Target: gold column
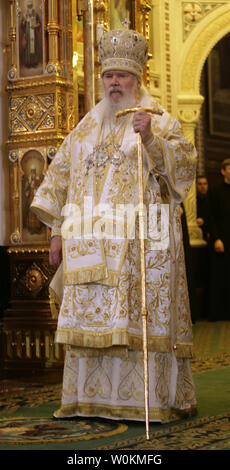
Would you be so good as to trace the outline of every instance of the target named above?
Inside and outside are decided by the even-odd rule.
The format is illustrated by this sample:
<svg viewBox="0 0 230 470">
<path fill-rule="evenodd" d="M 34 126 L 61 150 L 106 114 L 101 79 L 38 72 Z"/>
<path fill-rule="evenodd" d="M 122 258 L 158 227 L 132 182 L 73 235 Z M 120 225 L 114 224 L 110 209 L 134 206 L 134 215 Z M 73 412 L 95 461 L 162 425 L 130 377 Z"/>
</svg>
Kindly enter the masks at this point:
<svg viewBox="0 0 230 470">
<path fill-rule="evenodd" d="M 95 104 L 95 65 L 94 48 L 95 44 L 94 39 L 94 0 L 76 0 L 77 4 L 77 14 L 80 19 L 81 15 L 83 18 L 83 30 L 84 52 L 84 109 L 85 113 L 89 112 Z"/>
<path fill-rule="evenodd" d="M 98 44 L 100 40 L 101 36 L 105 30 L 108 30 L 109 19 L 108 14 L 108 3 L 100 0 L 95 0 L 94 10 L 95 12 L 95 100 L 96 102 L 100 101 L 103 97 L 103 90 L 100 69 L 100 64 L 98 54 Z"/>
<path fill-rule="evenodd" d="M 10 51 L 10 69 L 8 73 L 8 75 L 9 79 L 13 79 L 16 78 L 17 70 L 16 48 L 16 25 L 15 4 L 15 0 L 9 0 L 10 8 L 10 26 L 9 31 Z"/>
<path fill-rule="evenodd" d="M 134 20 L 134 29 L 135 29 L 144 36 L 147 40 L 149 43 L 149 14 L 151 10 L 151 6 L 149 2 L 145 0 L 141 0 L 139 1 L 135 1 Z M 145 68 L 144 67 L 143 79 L 146 86 L 149 86 L 150 79 L 149 64 L 148 62 Z M 152 56 L 149 52 L 149 58 L 153 57 Z"/>
<path fill-rule="evenodd" d="M 47 66 L 47 70 L 49 73 L 52 67 L 55 69 L 56 73 L 60 73 L 59 55 L 58 38 L 59 29 L 58 18 L 58 0 L 48 0 L 48 25 L 47 23 L 48 40 L 49 62 Z"/>
<path fill-rule="evenodd" d="M 11 236 L 11 243 L 21 243 L 20 228 L 20 211 L 19 188 L 19 176 L 18 157 L 18 153 L 16 150 L 12 150 L 9 154 L 9 159 L 12 165 L 10 167 L 10 186 L 11 190 L 10 194 L 12 211 L 11 212 L 11 226 L 13 229 Z"/>
<path fill-rule="evenodd" d="M 88 0 L 88 4 L 87 9 L 83 14 L 84 34 L 84 87 L 85 109 L 85 114 L 89 111 L 94 107 L 95 103 L 95 79 L 94 44 L 94 25 L 93 4 L 93 0 Z"/>
<path fill-rule="evenodd" d="M 78 110 L 79 106 L 78 91 L 78 80 L 77 59 L 78 55 L 77 50 L 77 23 L 76 18 L 77 20 L 77 14 L 76 1 L 72 0 L 72 41 L 73 47 L 72 45 L 73 55 L 72 61 L 73 79 L 73 88 L 74 110 L 74 119 L 75 125 L 76 125 L 79 119 L 79 114 Z"/>
<path fill-rule="evenodd" d="M 203 96 L 200 95 L 196 96 L 191 96 L 178 96 L 178 109 L 179 119 L 182 125 L 183 135 L 184 133 L 185 138 L 193 144 L 195 144 L 195 130 L 197 123 L 199 119 L 200 111 L 201 106 L 204 100 Z M 196 222 L 197 215 L 196 200 L 196 181 L 194 180 L 192 187 L 188 195 L 184 201 L 183 200 L 185 208 L 189 234 L 191 246 L 195 247 L 198 246 L 206 245 L 206 243 L 203 239 L 202 230 L 198 226 Z"/>
<path fill-rule="evenodd" d="M 76 29 L 76 21 L 74 25 L 73 23 L 74 23 L 73 19 L 75 18 L 76 19 L 76 3 L 72 1 L 68 3 L 68 23 L 67 27 L 68 35 L 68 42 L 67 40 L 68 46 L 67 62 L 68 66 L 68 76 L 71 80 L 72 79 L 73 71 L 73 44 L 75 44 L 76 40 L 76 39 L 73 35 L 73 30 L 74 26 Z M 74 7 L 75 5 L 75 9 L 74 11 Z"/>
</svg>

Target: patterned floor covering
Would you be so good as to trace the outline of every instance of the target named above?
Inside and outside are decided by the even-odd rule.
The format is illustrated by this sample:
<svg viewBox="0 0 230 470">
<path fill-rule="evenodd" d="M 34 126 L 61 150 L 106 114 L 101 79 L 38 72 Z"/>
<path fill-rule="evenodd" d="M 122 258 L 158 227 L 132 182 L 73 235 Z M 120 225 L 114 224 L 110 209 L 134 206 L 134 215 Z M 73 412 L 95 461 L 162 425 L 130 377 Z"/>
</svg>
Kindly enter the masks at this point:
<svg viewBox="0 0 230 470">
<path fill-rule="evenodd" d="M 32 384 L 28 386 L 28 384 L 22 384 L 20 390 L 9 390 L 0 394 L 0 414 L 11 414 L 15 413 L 23 407 L 29 407 L 30 409 L 37 408 L 43 405 L 47 404 L 51 405 L 55 403 L 58 405 L 60 401 L 61 393 L 61 384 L 42 385 L 36 384 Z"/>
<path fill-rule="evenodd" d="M 130 431 L 129 426 L 122 422 L 115 422 L 111 420 L 90 419 L 54 420 L 50 417 L 26 417 L 28 416 L 4 417 L 0 418 L 0 443 L 2 448 L 6 449 L 8 445 L 20 446 L 22 450 L 24 445 L 28 449 L 28 445 L 37 445 L 41 444 L 44 446 L 51 444 L 78 443 L 78 449 L 87 448 L 86 446 L 82 447 L 82 441 L 91 441 L 91 445 L 89 448 L 96 450 L 148 450 L 150 451 L 154 449 L 163 450 L 230 450 L 230 412 L 215 416 L 195 418 L 172 425 L 159 425 L 159 430 L 150 431 L 150 440 L 146 441 L 144 429 L 144 425 L 141 433 L 132 437 L 127 437 L 126 431 Z M 104 437 L 103 444 L 98 445 Z M 110 438 L 114 438 L 111 443 Z"/>
<path fill-rule="evenodd" d="M 134 439 L 130 439 L 119 441 L 111 446 L 103 446 L 96 448 L 102 450 L 108 449 L 133 450 L 151 450 L 155 449 L 162 450 L 230 450 L 230 412 L 219 416 L 202 418 L 191 421 L 185 422 L 172 426 L 168 427 L 150 434 L 150 440 L 146 442 L 145 435 L 139 436 Z"/>
<path fill-rule="evenodd" d="M 199 355 L 208 354 L 213 354 L 226 353 L 230 354 L 230 340 L 229 342 L 230 334 L 230 322 L 223 321 L 215 322 L 197 321 L 193 326 L 193 337 L 195 354 Z"/>
<path fill-rule="evenodd" d="M 113 436 L 125 432 L 129 427 L 121 423 L 96 419 L 88 421 L 84 419 L 74 420 L 66 420 L 56 421 L 49 417 L 5 417 L 0 419 L 0 444 L 12 444 L 16 445 L 61 443 L 68 442 L 73 442 L 96 439 Z"/>
<path fill-rule="evenodd" d="M 224 369 L 230 366 L 230 353 L 219 353 L 215 355 L 211 354 L 205 354 L 201 355 L 195 354 L 193 359 L 191 361 L 191 365 L 192 373 L 195 374 L 206 373 L 206 372 Z"/>
<path fill-rule="evenodd" d="M 191 366 L 193 374 L 195 374 L 222 369 L 230 366 L 230 322 L 218 321 L 220 322 L 214 322 L 198 321 L 193 327 L 194 355 L 193 359 L 191 361 Z"/>
<path fill-rule="evenodd" d="M 139 427 L 134 424 L 96 419 L 81 419 L 56 421 L 52 420 L 52 410 L 59 406 L 61 394 L 61 384 L 54 384 L 46 385 L 37 383 L 33 384 L 14 383 L 9 384 L 5 383 L 0 384 L 0 449 L 4 449 L 8 446 L 17 446 L 29 448 L 40 444 L 47 445 L 66 443 L 70 446 L 77 442 L 85 448 L 97 449 L 146 450 L 158 449 L 177 450 L 191 449 L 196 450 L 209 450 L 230 449 L 230 406 L 226 405 L 218 410 L 213 405 L 216 391 L 214 384 L 213 400 L 210 412 L 191 419 L 169 425 L 150 426 L 150 441 L 145 440 L 145 426 Z M 191 362 L 192 372 L 200 379 L 196 382 L 203 387 L 202 393 L 206 401 L 206 389 L 209 387 L 209 395 L 207 392 L 207 400 L 211 392 L 212 376 L 208 386 L 205 381 L 207 376 L 218 375 L 222 374 L 222 382 L 218 384 L 222 394 L 222 385 L 229 388 L 230 358 L 230 322 L 219 322 L 213 323 L 201 322 L 194 325 L 194 335 L 195 355 Z M 228 402 L 228 390 L 225 390 L 224 400 Z M 212 413 L 216 416 L 206 416 Z"/>
</svg>

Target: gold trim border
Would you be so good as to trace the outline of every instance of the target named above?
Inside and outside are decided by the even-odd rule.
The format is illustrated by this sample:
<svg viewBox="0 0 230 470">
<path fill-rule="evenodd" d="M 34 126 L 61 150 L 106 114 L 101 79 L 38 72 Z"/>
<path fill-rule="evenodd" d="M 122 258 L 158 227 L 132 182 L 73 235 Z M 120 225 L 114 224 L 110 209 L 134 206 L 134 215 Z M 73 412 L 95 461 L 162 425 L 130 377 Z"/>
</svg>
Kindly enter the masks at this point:
<svg viewBox="0 0 230 470">
<path fill-rule="evenodd" d="M 126 329 L 119 329 L 107 332 L 101 332 L 97 331 L 95 332 L 59 327 L 56 332 L 55 342 L 67 344 L 80 347 L 93 348 L 109 348 L 113 346 L 124 346 L 134 350 L 143 350 L 142 338 L 142 334 L 138 335 L 128 333 Z M 171 352 L 172 349 L 169 337 L 165 337 L 149 336 L 148 343 L 149 350 L 155 352 Z"/>
<path fill-rule="evenodd" d="M 75 438 L 70 437 L 65 439 L 59 438 L 56 439 L 38 440 L 35 441 L 29 440 L 18 441 L 14 438 L 6 440 L 0 439 L 0 444 L 9 444 L 20 445 L 29 444 L 34 445 L 41 444 L 69 442 L 75 442 L 85 440 L 98 439 L 112 436 L 126 432 L 128 430 L 128 426 L 122 423 L 118 423 L 118 427 L 112 431 L 97 433 L 99 434 L 92 434 L 85 436 L 78 436 Z M 49 422 L 52 420 L 47 417 L 27 417 L 23 416 L 21 417 L 1 418 L 1 421 L 6 421 L 19 420 L 23 419 L 24 420 L 35 420 L 40 421 L 45 420 Z"/>
<path fill-rule="evenodd" d="M 145 407 L 125 406 L 116 406 L 104 404 L 98 404 L 77 402 L 72 404 L 63 405 L 53 414 L 57 418 L 78 416 L 83 417 L 104 417 L 112 419 L 124 419 L 145 421 Z M 197 411 L 196 407 L 192 407 L 184 410 L 176 409 L 165 410 L 160 408 L 149 408 L 149 419 L 153 421 L 160 420 L 158 421 L 168 422 L 173 421 L 184 416 L 190 416 L 195 415 Z"/>
<path fill-rule="evenodd" d="M 194 355 L 194 348 L 193 343 L 183 343 L 177 342 L 174 346 L 173 348 L 175 352 L 176 357 L 179 358 L 192 358 Z"/>
<path fill-rule="evenodd" d="M 127 348 L 131 350 L 143 350 L 143 340 L 142 335 L 129 333 L 126 329 L 119 329 L 107 332 L 101 332 L 97 331 L 93 332 L 89 331 L 58 327 L 55 336 L 55 342 L 75 346 L 81 348 L 86 348 L 99 349 L 108 348 L 108 355 L 112 353 L 111 349 L 114 350 L 114 356 L 116 356 L 116 347 L 120 347 Z M 166 353 L 174 351 L 176 358 L 193 358 L 193 343 L 187 343 L 177 342 L 172 347 L 170 337 L 152 336 L 148 335 L 148 350 L 152 352 L 164 352 Z M 104 350 L 104 354 L 106 355 L 106 350 Z"/>
<path fill-rule="evenodd" d="M 66 285 L 81 284 L 99 281 L 100 280 L 106 278 L 107 274 L 107 270 L 106 266 L 102 264 L 102 265 L 95 266 L 84 268 L 79 268 L 72 272 L 65 272 L 64 275 L 64 284 Z"/>
</svg>

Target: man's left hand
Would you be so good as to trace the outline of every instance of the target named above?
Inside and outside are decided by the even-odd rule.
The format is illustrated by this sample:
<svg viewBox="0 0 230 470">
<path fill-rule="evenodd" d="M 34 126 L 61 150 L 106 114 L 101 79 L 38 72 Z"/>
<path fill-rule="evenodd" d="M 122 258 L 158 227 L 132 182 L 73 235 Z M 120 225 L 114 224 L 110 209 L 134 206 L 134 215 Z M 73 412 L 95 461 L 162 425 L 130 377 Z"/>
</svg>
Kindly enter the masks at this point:
<svg viewBox="0 0 230 470">
<path fill-rule="evenodd" d="M 61 236 L 60 236 L 56 235 L 58 236 L 53 236 L 51 239 L 50 249 L 49 258 L 49 262 L 51 266 L 55 266 L 55 267 L 59 266 L 62 260 L 62 240 Z"/>
<path fill-rule="evenodd" d="M 151 117 L 147 112 L 143 111 L 140 110 L 135 113 L 133 119 L 133 127 L 135 132 L 139 132 L 141 136 L 142 140 L 144 144 L 151 140 L 151 139 L 153 135 L 151 128 Z"/>
</svg>

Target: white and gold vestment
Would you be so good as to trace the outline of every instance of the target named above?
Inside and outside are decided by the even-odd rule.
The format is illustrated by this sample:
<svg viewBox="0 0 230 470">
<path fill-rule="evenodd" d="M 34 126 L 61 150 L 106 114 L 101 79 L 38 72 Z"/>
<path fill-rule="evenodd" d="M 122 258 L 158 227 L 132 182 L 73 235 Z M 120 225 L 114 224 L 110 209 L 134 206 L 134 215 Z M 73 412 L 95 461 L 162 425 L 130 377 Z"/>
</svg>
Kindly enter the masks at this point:
<svg viewBox="0 0 230 470">
<path fill-rule="evenodd" d="M 62 406 L 55 416 L 102 416 L 117 419 L 145 420 L 144 399 L 144 379 L 143 375 L 140 264 L 138 222 L 134 217 L 131 223 L 136 228 L 136 237 L 130 238 L 108 237 L 104 239 L 95 235 L 84 237 L 63 239 L 63 261 L 52 283 L 52 288 L 59 284 L 59 295 L 61 302 L 56 335 L 56 341 L 67 345 L 63 384 Z M 180 215 L 180 203 L 187 194 L 194 179 L 196 152 L 192 145 L 185 140 L 178 122 L 164 112 L 162 116 L 154 115 L 152 119 L 153 140 L 143 147 L 143 178 L 145 190 L 145 206 L 167 204 L 169 209 L 169 244 L 161 245 L 147 232 L 145 243 L 146 289 L 148 316 L 148 328 L 150 420 L 170 421 L 181 413 L 190 414 L 196 409 L 196 400 L 189 362 L 192 352 L 192 329 L 184 261 Z M 111 208 L 112 215 L 116 208 L 128 203 L 136 208 L 138 200 L 137 136 L 133 130 L 131 115 L 120 118 L 114 131 L 104 119 L 104 100 L 88 113 L 65 140 L 51 164 L 31 206 L 40 219 L 52 228 L 52 234 L 60 234 L 64 206 L 74 204 L 83 215 L 85 201 L 91 201 L 93 213 L 92 225 L 99 223 L 103 214 L 95 212 L 99 205 Z M 138 105 L 151 107 L 156 105 L 155 101 L 144 93 Z M 100 155 L 103 162 L 97 166 L 95 149 L 106 143 L 106 153 Z M 88 226 L 88 211 L 78 227 Z M 118 143 L 120 150 L 116 156 L 113 151 Z M 119 216 L 114 226 L 119 232 Z M 63 271 L 63 282 L 59 280 Z"/>
</svg>

